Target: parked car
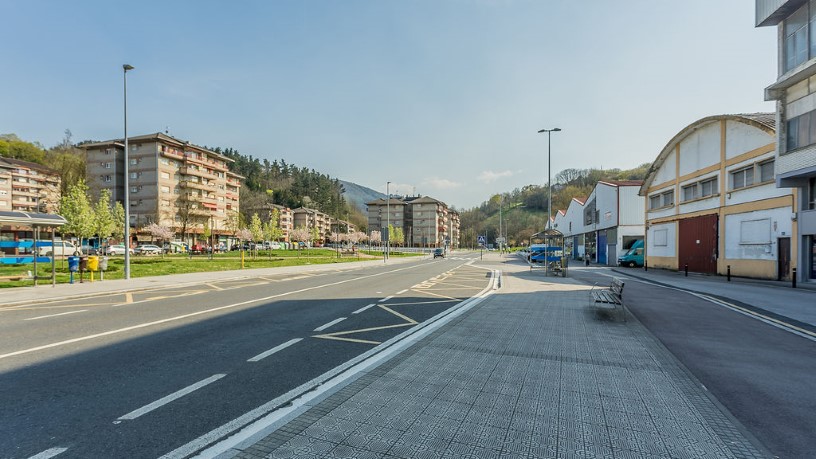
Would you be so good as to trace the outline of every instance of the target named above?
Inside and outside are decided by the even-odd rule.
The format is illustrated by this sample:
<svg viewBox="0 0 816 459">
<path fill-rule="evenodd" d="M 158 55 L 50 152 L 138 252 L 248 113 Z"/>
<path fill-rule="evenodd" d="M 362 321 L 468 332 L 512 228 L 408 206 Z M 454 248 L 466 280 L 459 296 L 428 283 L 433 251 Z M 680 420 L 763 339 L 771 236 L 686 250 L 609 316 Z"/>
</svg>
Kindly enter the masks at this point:
<svg viewBox="0 0 816 459">
<path fill-rule="evenodd" d="M 644 262 L 644 255 L 643 240 L 641 239 L 635 242 L 625 254 L 618 258 L 618 265 L 623 266 L 635 267 L 638 266 L 643 266 Z"/>
<path fill-rule="evenodd" d="M 134 250 L 134 254 L 145 255 L 157 255 L 162 253 L 163 249 L 157 245 L 151 244 L 143 244 L 138 246 Z"/>
<path fill-rule="evenodd" d="M 163 249 L 165 253 L 183 253 L 187 252 L 187 245 L 181 242 L 172 241 L 170 242 L 165 242 L 163 245 Z"/>
<path fill-rule="evenodd" d="M 59 257 L 80 255 L 80 251 L 78 247 L 69 241 L 55 241 L 53 246 L 42 247 L 38 247 L 38 256 L 46 256 L 48 257 L 55 256 Z M 50 241 L 43 241 L 43 243 L 50 243 Z"/>
<path fill-rule="evenodd" d="M 105 248 L 105 255 L 124 255 L 126 249 L 124 244 L 113 244 L 115 245 L 110 245 Z M 134 250 L 131 248 L 129 248 L 129 253 L 134 255 Z"/>
<path fill-rule="evenodd" d="M 210 246 L 199 244 L 194 244 L 191 248 L 191 253 L 195 255 L 196 254 L 202 254 L 209 253 L 213 250 Z"/>
<path fill-rule="evenodd" d="M 436 248 L 433 253 L 433 257 L 434 259 L 439 258 L 444 258 L 445 256 L 444 250 L 441 248 Z"/>
</svg>

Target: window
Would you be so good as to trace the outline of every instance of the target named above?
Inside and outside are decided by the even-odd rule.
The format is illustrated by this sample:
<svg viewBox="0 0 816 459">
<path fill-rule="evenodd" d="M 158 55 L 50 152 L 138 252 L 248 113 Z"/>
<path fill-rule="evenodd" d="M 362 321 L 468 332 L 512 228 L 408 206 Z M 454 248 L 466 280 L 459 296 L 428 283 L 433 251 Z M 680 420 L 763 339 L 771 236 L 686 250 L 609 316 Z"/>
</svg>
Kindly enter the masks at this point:
<svg viewBox="0 0 816 459">
<path fill-rule="evenodd" d="M 169 193 L 170 191 L 170 190 L 169 186 L 161 186 L 161 192 L 164 193 Z"/>
<path fill-rule="evenodd" d="M 682 188 L 683 196 L 683 201 L 689 201 L 697 199 L 697 183 L 689 185 Z"/>
<path fill-rule="evenodd" d="M 137 165 L 139 161 L 140 160 L 133 158 L 135 159 L 130 159 L 130 165 Z"/>
<path fill-rule="evenodd" d="M 668 245 L 668 230 L 666 229 L 654 230 L 654 246 L 660 246 L 664 247 Z"/>
<path fill-rule="evenodd" d="M 810 178 L 809 182 L 808 193 L 808 203 L 809 201 L 808 209 L 812 210 L 816 209 L 816 178 Z M 813 254 L 816 255 L 816 253 Z M 816 269 L 816 267 L 813 268 Z"/>
<path fill-rule="evenodd" d="M 111 168 L 111 164 L 110 162 L 106 162 L 104 163 L 103 164 L 104 168 L 109 169 Z"/>
<path fill-rule="evenodd" d="M 135 172 L 131 172 L 129 175 L 130 178 L 133 179 L 137 179 L 139 177 L 139 173 Z"/>
<path fill-rule="evenodd" d="M 6 190 L 0 190 L 0 195 L 7 195 L 8 193 L 8 191 Z"/>
<path fill-rule="evenodd" d="M 760 182 L 768 182 L 774 180 L 774 161 L 772 160 L 761 163 L 758 165 L 759 171 Z"/>
<path fill-rule="evenodd" d="M 731 189 L 738 189 L 747 187 L 753 185 L 754 177 L 754 171 L 753 166 L 746 168 L 735 171 L 731 173 L 732 184 Z"/>
<path fill-rule="evenodd" d="M 785 73 L 786 72 L 805 62 L 808 58 L 809 51 L 808 42 L 808 5 L 805 5 L 785 20 L 784 31 Z"/>
<path fill-rule="evenodd" d="M 135 186 L 136 187 L 131 187 L 130 190 L 131 193 L 138 193 L 139 191 L 139 187 Z"/>
<path fill-rule="evenodd" d="M 748 220 L 740 222 L 740 244 L 749 245 L 763 245 L 770 244 L 771 240 L 771 228 L 770 219 L 760 219 L 756 220 Z"/>
<path fill-rule="evenodd" d="M 674 205 L 674 190 L 670 190 L 662 193 L 650 196 L 649 199 L 650 209 L 656 209 L 660 208 L 667 207 Z"/>
<path fill-rule="evenodd" d="M 718 189 L 717 186 L 717 177 L 700 182 L 701 196 L 704 197 L 711 196 L 717 194 Z"/>
<path fill-rule="evenodd" d="M 166 158 L 161 158 L 161 164 L 166 165 L 170 165 L 170 161 Z M 162 148 L 164 148 L 163 146 Z M 163 149 L 162 151 L 164 151 Z"/>
<path fill-rule="evenodd" d="M 786 145 L 786 150 L 789 151 L 808 146 L 816 143 L 816 112 L 812 111 L 796 117 L 788 119 L 786 123 L 787 132 Z"/>
<path fill-rule="evenodd" d="M 161 178 L 164 179 L 169 179 L 170 177 L 169 173 L 167 172 L 161 172 Z"/>
</svg>

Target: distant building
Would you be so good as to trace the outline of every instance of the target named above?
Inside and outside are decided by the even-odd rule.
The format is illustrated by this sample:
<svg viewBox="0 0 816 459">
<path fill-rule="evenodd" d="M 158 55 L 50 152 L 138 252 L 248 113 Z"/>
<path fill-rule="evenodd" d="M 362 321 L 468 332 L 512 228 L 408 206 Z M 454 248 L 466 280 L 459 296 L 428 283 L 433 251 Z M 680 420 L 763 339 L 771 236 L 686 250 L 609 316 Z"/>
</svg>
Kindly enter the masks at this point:
<svg viewBox="0 0 816 459">
<path fill-rule="evenodd" d="M 0 211 L 17 211 L 41 213 L 56 213 L 59 206 L 61 179 L 58 171 L 36 163 L 10 158 L 0 157 Z"/>
<path fill-rule="evenodd" d="M 368 225 L 369 231 L 376 230 L 387 227 L 389 223 L 393 228 L 399 228 L 403 230 L 404 239 L 400 241 L 390 241 L 394 244 L 416 247 L 442 247 L 446 245 L 453 247 L 459 247 L 460 241 L 460 223 L 459 214 L 441 201 L 425 196 L 407 196 L 402 198 L 378 199 L 366 203 L 368 210 Z M 390 208 L 390 218 L 387 212 Z"/>
<path fill-rule="evenodd" d="M 300 207 L 292 210 L 293 222 L 293 228 L 306 228 L 310 230 L 316 228 L 319 242 L 325 242 L 330 233 L 332 220 L 331 216 L 318 210 L 304 207 Z"/>
<path fill-rule="evenodd" d="M 644 238 L 644 216 L 643 212 L 644 200 L 638 193 L 643 181 L 620 181 L 607 180 L 599 181 L 586 199 L 573 198 L 567 211 L 558 211 L 554 217 L 553 228 L 561 232 L 565 237 L 565 247 L 567 255 L 574 259 L 589 259 L 593 262 L 606 265 L 616 265 L 618 257 L 636 241 Z"/>
<path fill-rule="evenodd" d="M 795 199 L 792 190 L 776 188 L 774 179 L 776 135 L 774 113 L 711 116 L 697 121 L 684 128 L 670 140 L 654 161 L 640 191 L 646 199 L 646 260 L 648 266 L 696 272 L 726 275 L 729 269 L 733 275 L 772 279 L 788 279 L 791 272 L 796 228 L 792 219 Z"/>
<path fill-rule="evenodd" d="M 778 80 L 765 89 L 765 100 L 777 100 L 775 166 L 775 182 L 777 187 L 794 189 L 798 198 L 790 216 L 797 235 L 792 243 L 793 257 L 798 270 L 798 281 L 816 281 L 816 2 L 800 0 L 756 0 L 756 26 L 776 26 L 778 30 Z"/>
<path fill-rule="evenodd" d="M 135 229 L 136 238 L 148 240 L 149 236 L 138 232 L 151 222 L 169 226 L 182 238 L 195 243 L 207 227 L 211 228 L 211 233 L 225 244 L 232 235 L 239 206 L 240 176 L 228 170 L 233 160 L 225 156 L 162 133 L 157 133 L 129 138 L 128 170 L 129 176 L 130 226 Z M 91 191 L 98 194 L 102 188 L 111 190 L 112 200 L 124 203 L 124 142 L 120 139 L 81 145 L 87 152 L 86 177 Z"/>
</svg>

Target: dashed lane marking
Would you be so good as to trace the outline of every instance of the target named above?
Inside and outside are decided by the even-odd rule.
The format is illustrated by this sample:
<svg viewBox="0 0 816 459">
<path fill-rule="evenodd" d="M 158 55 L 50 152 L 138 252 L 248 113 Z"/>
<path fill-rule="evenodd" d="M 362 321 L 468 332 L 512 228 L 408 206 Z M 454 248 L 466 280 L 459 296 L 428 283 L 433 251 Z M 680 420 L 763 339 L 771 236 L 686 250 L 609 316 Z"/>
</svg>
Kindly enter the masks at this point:
<svg viewBox="0 0 816 459">
<path fill-rule="evenodd" d="M 61 313 L 42 316 L 24 319 L 24 320 L 29 321 L 60 316 L 84 312 L 87 312 L 87 310 L 75 310 L 77 311 L 72 311 Z"/>
<path fill-rule="evenodd" d="M 157 409 L 196 390 L 212 383 L 226 376 L 226 374 L 217 374 L 189 386 L 142 407 L 137 409 L 118 418 L 117 421 L 132 420 Z"/>
</svg>

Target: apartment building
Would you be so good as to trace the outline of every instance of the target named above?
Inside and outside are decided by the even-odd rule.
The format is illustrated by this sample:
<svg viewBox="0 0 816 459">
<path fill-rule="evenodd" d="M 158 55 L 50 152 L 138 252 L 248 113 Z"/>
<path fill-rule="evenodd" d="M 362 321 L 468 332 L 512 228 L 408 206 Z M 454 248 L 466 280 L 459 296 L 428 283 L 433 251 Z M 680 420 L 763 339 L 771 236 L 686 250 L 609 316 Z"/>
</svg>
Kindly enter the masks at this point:
<svg viewBox="0 0 816 459">
<path fill-rule="evenodd" d="M 55 213 L 59 208 L 61 179 L 58 172 L 45 166 L 36 163 L 10 158 L 0 157 L 0 211 L 19 211 L 37 213 Z"/>
<path fill-rule="evenodd" d="M 316 227 L 318 235 L 318 242 L 325 242 L 327 237 L 330 233 L 331 229 L 332 219 L 329 215 L 318 210 L 304 207 L 300 207 L 292 210 L 292 214 L 293 228 L 306 228 L 310 230 Z"/>
<path fill-rule="evenodd" d="M 393 228 L 403 228 L 404 240 L 391 242 L 414 247 L 440 247 L 448 244 L 453 247 L 458 247 L 460 239 L 459 227 L 460 221 L 458 213 L 448 207 L 444 202 L 425 196 L 406 196 L 401 198 L 379 199 L 366 203 L 368 211 L 368 226 L 370 231 L 385 227 L 390 223 Z M 390 217 L 388 212 L 390 208 Z"/>
<path fill-rule="evenodd" d="M 778 80 L 765 89 L 765 99 L 777 101 L 776 121 L 775 182 L 777 187 L 794 189 L 797 200 L 791 218 L 798 233 L 794 246 L 794 257 L 798 267 L 797 280 L 816 282 L 816 2 L 803 0 L 756 0 L 756 27 L 776 26 L 778 30 Z"/>
<path fill-rule="evenodd" d="M 166 225 L 174 229 L 179 237 L 189 242 L 195 242 L 206 226 L 222 240 L 233 231 L 231 220 L 239 210 L 240 176 L 228 170 L 233 160 L 225 156 L 162 133 L 156 133 L 129 138 L 128 169 L 130 227 L 134 228 L 137 239 L 149 237 L 139 233 L 140 229 L 151 223 Z M 86 177 L 91 191 L 97 193 L 104 188 L 111 190 L 112 200 L 123 202 L 125 186 L 124 173 L 124 141 L 120 139 L 82 145 L 87 152 Z"/>
</svg>

